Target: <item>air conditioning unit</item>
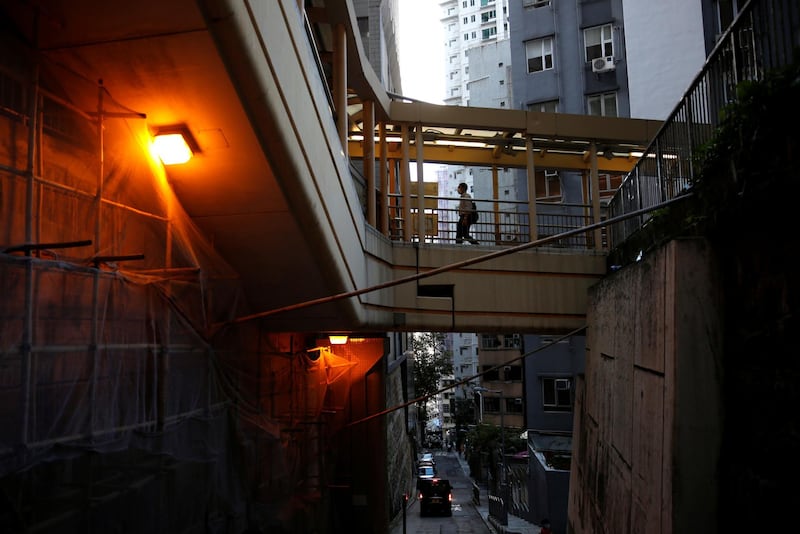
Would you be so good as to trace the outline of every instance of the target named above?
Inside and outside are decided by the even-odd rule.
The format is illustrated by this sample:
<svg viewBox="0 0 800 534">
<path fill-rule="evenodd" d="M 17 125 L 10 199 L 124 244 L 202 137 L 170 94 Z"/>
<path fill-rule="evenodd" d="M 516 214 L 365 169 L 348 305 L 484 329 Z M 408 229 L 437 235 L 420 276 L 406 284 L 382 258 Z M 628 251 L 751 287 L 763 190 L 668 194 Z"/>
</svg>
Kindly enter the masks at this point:
<svg viewBox="0 0 800 534">
<path fill-rule="evenodd" d="M 600 57 L 592 60 L 592 71 L 595 73 L 601 73 L 611 71 L 613 71 L 615 68 L 613 57 Z"/>
</svg>

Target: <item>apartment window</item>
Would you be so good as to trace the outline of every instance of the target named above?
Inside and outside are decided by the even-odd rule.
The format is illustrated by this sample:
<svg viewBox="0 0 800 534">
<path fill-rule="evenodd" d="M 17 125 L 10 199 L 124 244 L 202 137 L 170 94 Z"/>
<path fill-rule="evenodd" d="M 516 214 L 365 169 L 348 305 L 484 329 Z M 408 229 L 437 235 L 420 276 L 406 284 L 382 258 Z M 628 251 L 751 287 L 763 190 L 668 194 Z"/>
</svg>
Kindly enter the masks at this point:
<svg viewBox="0 0 800 534">
<path fill-rule="evenodd" d="M 467 33 L 465 33 L 463 37 L 466 42 L 469 38 L 469 34 Z"/>
<path fill-rule="evenodd" d="M 585 54 L 587 63 L 594 59 L 602 57 L 614 57 L 613 49 L 612 28 L 610 23 L 605 25 L 584 29 Z"/>
<path fill-rule="evenodd" d="M 475 6 L 475 0 L 470 0 L 470 6 Z"/>
<path fill-rule="evenodd" d="M 533 40 L 526 43 L 526 53 L 528 68 L 528 73 L 539 72 L 553 68 L 553 61 L 552 38 L 546 38 Z"/>
<path fill-rule="evenodd" d="M 475 21 L 476 23 L 476 15 L 473 14 L 472 16 L 471 14 L 470 21 L 474 23 Z"/>
<path fill-rule="evenodd" d="M 499 79 L 499 85 L 502 85 L 500 86 L 504 85 L 505 81 L 506 80 L 501 79 L 500 81 Z"/>
<path fill-rule="evenodd" d="M 528 104 L 527 109 L 528 111 L 547 112 L 557 112 L 559 100 L 551 100 L 549 101 L 540 102 L 536 103 Z"/>
<path fill-rule="evenodd" d="M 506 413 L 510 413 L 519 414 L 523 413 L 523 409 L 524 405 L 522 398 L 506 398 L 505 409 Z"/>
<path fill-rule="evenodd" d="M 500 413 L 500 398 L 492 395 L 482 394 L 483 398 L 483 409 L 485 413 Z"/>
<path fill-rule="evenodd" d="M 463 23 L 464 25 L 468 24 L 468 17 L 465 16 L 463 19 Z"/>
<path fill-rule="evenodd" d="M 542 377 L 543 408 L 547 411 L 572 411 L 572 403 L 571 388 L 572 382 L 571 378 Z"/>
<path fill-rule="evenodd" d="M 613 117 L 618 116 L 617 109 L 617 96 L 615 92 L 587 96 L 587 113 L 590 115 Z"/>
<path fill-rule="evenodd" d="M 464 0 L 462 3 L 462 7 L 464 8 L 468 7 L 466 6 L 468 5 L 466 0 Z"/>
<path fill-rule="evenodd" d="M 476 31 L 472 31 L 474 32 L 471 32 L 471 38 L 474 39 L 478 36 L 477 35 Z"/>
<path fill-rule="evenodd" d="M 497 28 L 496 27 L 493 27 L 482 30 L 482 39 L 488 39 L 493 37 L 496 36 L 497 32 Z"/>
<path fill-rule="evenodd" d="M 503 377 L 505 381 L 522 381 L 522 365 L 508 365 L 503 367 Z"/>
<path fill-rule="evenodd" d="M 482 23 L 486 23 L 492 20 L 496 20 L 496 10 L 491 10 L 489 11 L 481 14 L 481 21 Z"/>
<path fill-rule="evenodd" d="M 549 6 L 551 2 L 550 0 L 523 0 L 522 7 L 531 7 L 535 8 Z"/>
<path fill-rule="evenodd" d="M 483 375 L 482 376 L 483 380 L 488 381 L 500 381 L 500 376 L 499 369 L 491 369 L 495 366 L 489 365 L 483 365 L 482 368 Z"/>
</svg>

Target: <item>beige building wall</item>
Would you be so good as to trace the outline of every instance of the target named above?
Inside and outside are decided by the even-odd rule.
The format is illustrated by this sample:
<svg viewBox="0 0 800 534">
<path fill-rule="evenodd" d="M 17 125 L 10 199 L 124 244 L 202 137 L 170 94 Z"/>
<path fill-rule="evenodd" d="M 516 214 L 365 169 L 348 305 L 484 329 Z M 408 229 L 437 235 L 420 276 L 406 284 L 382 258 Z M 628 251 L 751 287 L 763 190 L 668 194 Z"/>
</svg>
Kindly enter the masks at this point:
<svg viewBox="0 0 800 534">
<path fill-rule="evenodd" d="M 676 240 L 594 285 L 589 294 L 586 373 L 577 388 L 573 468 L 571 472 L 568 520 L 573 533 L 620 532 L 663 534 L 675 532 L 714 532 L 717 496 L 716 472 L 721 432 L 721 311 L 713 261 L 706 240 Z"/>
</svg>

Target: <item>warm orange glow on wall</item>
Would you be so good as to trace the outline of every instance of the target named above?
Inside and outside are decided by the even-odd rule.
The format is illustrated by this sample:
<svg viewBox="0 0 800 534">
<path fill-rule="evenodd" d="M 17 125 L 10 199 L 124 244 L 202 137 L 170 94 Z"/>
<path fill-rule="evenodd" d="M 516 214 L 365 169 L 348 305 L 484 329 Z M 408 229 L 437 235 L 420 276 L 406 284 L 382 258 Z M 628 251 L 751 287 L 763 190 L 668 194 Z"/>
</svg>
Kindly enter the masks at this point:
<svg viewBox="0 0 800 534">
<path fill-rule="evenodd" d="M 181 133 L 170 133 L 166 134 L 157 134 L 153 142 L 155 151 L 158 156 L 165 165 L 170 165 L 186 163 L 192 158 L 193 152 L 186 140 Z"/>
</svg>

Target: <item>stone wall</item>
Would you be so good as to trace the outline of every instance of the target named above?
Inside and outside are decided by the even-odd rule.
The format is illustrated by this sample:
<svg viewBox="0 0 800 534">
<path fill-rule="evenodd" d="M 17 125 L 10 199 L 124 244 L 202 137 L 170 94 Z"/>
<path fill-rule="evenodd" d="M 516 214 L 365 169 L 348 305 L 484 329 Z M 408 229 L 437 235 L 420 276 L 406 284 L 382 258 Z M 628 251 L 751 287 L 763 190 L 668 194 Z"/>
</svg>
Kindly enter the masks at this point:
<svg viewBox="0 0 800 534">
<path fill-rule="evenodd" d="M 568 527 L 574 533 L 613 532 L 639 532 L 651 534 L 678 532 L 715 532 L 717 500 L 717 467 L 721 436 L 721 310 L 715 265 L 707 241 L 700 239 L 674 240 L 605 279 L 589 290 L 586 373 L 577 390 L 573 467 L 571 472 Z"/>
<path fill-rule="evenodd" d="M 407 408 L 402 408 L 391 412 L 385 417 L 386 441 L 386 471 L 387 481 L 386 488 L 388 517 L 392 519 L 402 512 L 403 494 L 410 495 L 414 488 L 414 454 L 413 440 L 407 429 L 406 411 L 416 409 L 413 405 Z M 388 373 L 386 385 L 386 407 L 400 406 L 406 402 L 403 393 L 403 380 L 402 376 L 406 369 L 404 365 L 398 365 L 393 371 Z"/>
</svg>

